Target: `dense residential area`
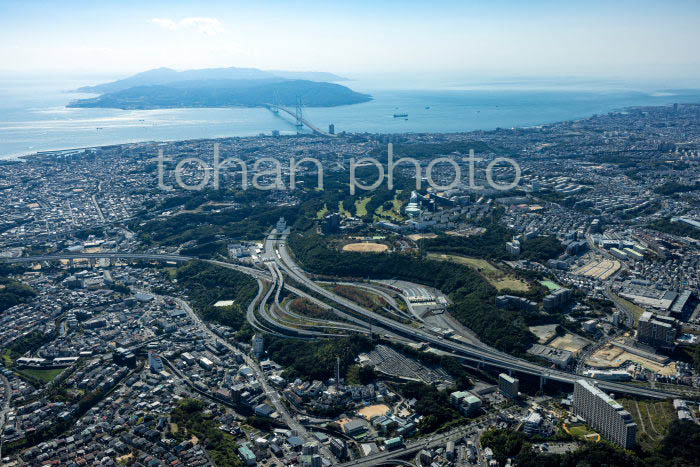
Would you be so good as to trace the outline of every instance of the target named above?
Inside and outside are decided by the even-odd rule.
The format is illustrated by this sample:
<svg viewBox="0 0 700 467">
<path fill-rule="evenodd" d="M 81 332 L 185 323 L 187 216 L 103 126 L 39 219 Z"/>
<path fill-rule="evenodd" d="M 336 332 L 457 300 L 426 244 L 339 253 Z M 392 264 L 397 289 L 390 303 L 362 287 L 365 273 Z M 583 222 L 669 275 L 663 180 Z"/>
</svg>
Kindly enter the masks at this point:
<svg viewBox="0 0 700 467">
<path fill-rule="evenodd" d="M 700 104 L 631 108 L 587 118 L 531 127 L 461 133 L 307 134 L 135 143 L 40 153 L 0 164 L 0 453 L 3 465 L 266 466 L 406 465 L 437 466 L 697 465 L 700 421 Z M 351 189 L 351 173 L 364 187 L 379 182 L 372 190 Z M 219 157 L 237 159 L 232 165 L 217 165 Z M 413 158 L 390 169 L 386 168 L 403 156 Z M 363 157 L 375 158 L 378 164 L 356 162 Z"/>
</svg>

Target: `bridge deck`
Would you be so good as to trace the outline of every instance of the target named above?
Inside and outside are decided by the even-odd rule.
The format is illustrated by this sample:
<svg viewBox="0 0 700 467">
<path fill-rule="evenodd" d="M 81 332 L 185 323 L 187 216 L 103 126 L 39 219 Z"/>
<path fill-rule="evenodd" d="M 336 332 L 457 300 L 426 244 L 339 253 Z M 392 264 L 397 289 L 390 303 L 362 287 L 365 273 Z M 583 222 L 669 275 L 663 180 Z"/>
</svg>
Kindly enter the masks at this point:
<svg viewBox="0 0 700 467">
<path fill-rule="evenodd" d="M 336 135 L 327 132 L 322 130 L 314 125 L 306 119 L 302 117 L 301 122 L 315 133 L 323 136 L 330 137 L 336 137 Z M 282 111 L 295 118 L 296 120 L 296 115 L 289 110 L 283 107 L 271 104 L 266 105 L 266 107 L 271 110 L 272 109 L 277 109 Z"/>
</svg>

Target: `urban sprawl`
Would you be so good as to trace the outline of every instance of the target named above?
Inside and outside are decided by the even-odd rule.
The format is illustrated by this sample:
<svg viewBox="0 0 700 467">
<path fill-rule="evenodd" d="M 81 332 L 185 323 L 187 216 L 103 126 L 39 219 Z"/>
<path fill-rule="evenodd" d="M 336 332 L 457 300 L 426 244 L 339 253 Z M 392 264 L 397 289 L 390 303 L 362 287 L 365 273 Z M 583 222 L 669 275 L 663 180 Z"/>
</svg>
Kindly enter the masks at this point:
<svg viewBox="0 0 700 467">
<path fill-rule="evenodd" d="M 40 153 L 0 165 L 0 455 L 3 465 L 172 466 L 573 465 L 598 456 L 643 465 L 683 465 L 700 429 L 700 105 L 633 108 L 579 120 L 532 127 L 453 134 L 308 134 L 129 144 Z M 389 142 L 396 157 L 413 157 L 423 177 L 434 158 L 449 158 L 462 169 L 463 179 L 454 184 L 454 165 L 445 163 L 431 165 L 431 179 L 448 190 L 438 191 L 424 180 L 417 190 L 413 163 L 395 166 L 393 185 L 348 192 L 350 161 L 369 156 L 385 164 Z M 177 177 L 191 188 L 209 176 L 201 164 L 178 161 L 212 154 L 215 143 L 223 155 L 246 163 L 221 169 L 219 188 L 204 184 L 201 190 L 178 189 Z M 489 188 L 486 169 L 495 158 L 512 158 L 523 170 L 518 185 L 507 191 Z M 316 164 L 297 165 L 295 189 L 290 189 L 290 158 L 319 160 L 324 174 L 324 190 L 318 190 Z M 491 172 L 495 181 L 505 186 L 515 178 L 513 165 L 497 164 Z M 377 181 L 377 167 L 363 164 L 352 169 L 365 186 Z M 254 178 L 270 190 L 241 189 Z M 166 170 L 159 172 L 159 150 L 167 157 Z M 261 158 L 274 158 L 279 164 L 256 164 Z M 480 160 L 465 162 L 471 149 Z"/>
</svg>

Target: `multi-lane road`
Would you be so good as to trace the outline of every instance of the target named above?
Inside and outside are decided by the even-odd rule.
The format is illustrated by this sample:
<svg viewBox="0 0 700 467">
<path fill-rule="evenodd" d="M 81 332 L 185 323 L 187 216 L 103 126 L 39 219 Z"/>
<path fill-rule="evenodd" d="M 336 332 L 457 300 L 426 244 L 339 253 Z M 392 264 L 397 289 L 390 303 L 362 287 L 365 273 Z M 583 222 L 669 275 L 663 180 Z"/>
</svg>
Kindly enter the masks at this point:
<svg viewBox="0 0 700 467">
<path fill-rule="evenodd" d="M 426 342 L 435 347 L 468 358 L 507 370 L 538 376 L 547 380 L 563 382 L 572 384 L 582 376 L 546 368 L 538 365 L 503 353 L 490 348 L 484 348 L 480 346 L 454 342 L 424 330 L 400 323 L 368 310 L 349 300 L 335 294 L 312 281 L 294 261 L 288 251 L 285 234 L 280 234 L 273 230 L 267 241 L 273 243 L 276 253 L 275 260 L 281 270 L 298 283 L 302 284 L 310 290 L 337 304 L 376 325 L 395 333 L 422 342 Z M 601 387 L 610 391 L 619 392 L 657 398 L 668 398 L 674 395 L 662 391 L 625 384 L 598 380 L 592 380 Z"/>
<path fill-rule="evenodd" d="M 298 422 L 295 417 L 291 416 L 285 405 L 282 401 L 278 391 L 270 387 L 270 384 L 266 376 L 255 360 L 246 354 L 242 354 L 244 361 L 253 371 L 257 380 L 260 382 L 266 395 L 273 405 L 276 411 L 282 418 L 284 422 L 290 429 L 295 431 L 306 440 L 312 440 L 305 427 Z M 239 353 L 235 347 L 226 340 L 220 338 L 210 329 L 184 300 L 176 299 L 181 308 L 186 311 L 188 315 L 196 325 L 200 329 L 214 342 L 220 342 L 233 353 Z M 334 459 L 330 452 L 323 446 L 321 449 L 323 456 L 329 459 Z"/>
<path fill-rule="evenodd" d="M 511 356 L 480 344 L 471 344 L 452 341 L 425 330 L 401 323 L 373 312 L 318 285 L 305 274 L 302 268 L 295 263 L 288 251 L 285 233 L 279 234 L 273 230 L 266 240 L 266 250 L 271 249 L 273 254 L 269 256 L 280 271 L 317 296 L 315 296 L 284 281 L 281 286 L 298 295 L 323 305 L 346 320 L 365 326 L 369 323 L 371 326 L 380 328 L 390 335 L 395 335 L 417 342 L 424 342 L 463 358 L 497 367 L 507 371 L 513 371 L 541 377 L 545 381 L 549 380 L 572 384 L 578 379 L 588 379 L 578 375 L 548 368 Z M 82 253 L 67 255 L 50 255 L 4 259 L 4 261 L 12 263 L 66 259 L 101 258 L 135 259 L 185 262 L 194 258 L 177 255 L 170 255 L 109 252 L 107 253 Z M 665 391 L 627 384 L 591 379 L 600 387 L 609 391 L 656 398 L 669 398 L 677 395 Z M 269 271 L 216 260 L 207 260 L 212 264 L 234 269 L 273 284 L 278 282 Z M 266 303 L 277 287 L 271 287 L 266 295 L 260 303 Z M 317 298 L 319 296 L 337 306 L 330 306 Z"/>
</svg>

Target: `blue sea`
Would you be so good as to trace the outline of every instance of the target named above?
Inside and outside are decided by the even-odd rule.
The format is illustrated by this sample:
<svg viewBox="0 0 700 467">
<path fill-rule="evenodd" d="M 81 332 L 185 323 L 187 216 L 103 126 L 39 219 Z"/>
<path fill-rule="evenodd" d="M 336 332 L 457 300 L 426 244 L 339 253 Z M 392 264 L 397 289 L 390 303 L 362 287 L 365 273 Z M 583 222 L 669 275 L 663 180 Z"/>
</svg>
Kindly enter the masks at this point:
<svg viewBox="0 0 700 467">
<path fill-rule="evenodd" d="M 431 132 L 459 132 L 528 126 L 586 117 L 631 106 L 661 105 L 673 103 L 700 102 L 700 90 L 656 90 L 604 89 L 568 89 L 554 86 L 550 89 L 533 89 L 516 85 L 461 87 L 426 89 L 390 89 L 385 85 L 375 88 L 370 81 L 351 81 L 343 83 L 353 89 L 371 94 L 374 99 L 368 103 L 330 108 L 303 108 L 305 117 L 322 129 L 333 123 L 336 131 L 380 133 Z M 0 160 L 45 151 L 144 141 L 158 141 L 239 136 L 252 136 L 277 130 L 282 134 L 294 134 L 298 131 L 290 119 L 278 116 L 265 109 L 250 108 L 149 110 L 141 111 L 110 109 L 70 109 L 65 107 L 70 100 L 90 96 L 66 92 L 88 83 L 79 79 L 17 79 L 0 76 Z M 405 118 L 395 118 L 393 114 L 408 114 Z"/>
</svg>

